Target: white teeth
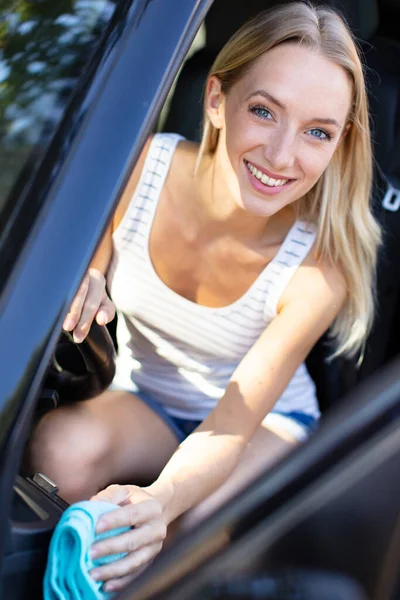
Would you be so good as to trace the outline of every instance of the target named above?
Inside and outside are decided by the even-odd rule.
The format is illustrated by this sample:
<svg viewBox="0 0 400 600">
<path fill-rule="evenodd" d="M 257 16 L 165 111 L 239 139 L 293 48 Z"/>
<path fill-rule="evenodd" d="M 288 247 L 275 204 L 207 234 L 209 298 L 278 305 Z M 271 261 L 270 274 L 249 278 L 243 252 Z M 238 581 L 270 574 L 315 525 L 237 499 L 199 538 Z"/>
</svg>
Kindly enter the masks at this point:
<svg viewBox="0 0 400 600">
<path fill-rule="evenodd" d="M 287 183 L 288 179 L 283 179 L 277 180 L 266 175 L 259 170 L 250 163 L 246 162 L 247 167 L 252 174 L 265 185 L 272 187 L 282 186 Z"/>
</svg>

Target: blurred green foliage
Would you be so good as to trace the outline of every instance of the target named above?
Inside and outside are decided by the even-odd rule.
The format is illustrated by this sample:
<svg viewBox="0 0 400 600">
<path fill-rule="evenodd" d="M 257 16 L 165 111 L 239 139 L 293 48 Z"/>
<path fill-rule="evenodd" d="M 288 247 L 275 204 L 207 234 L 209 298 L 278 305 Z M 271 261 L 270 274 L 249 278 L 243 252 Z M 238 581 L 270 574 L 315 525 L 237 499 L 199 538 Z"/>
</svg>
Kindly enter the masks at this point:
<svg viewBox="0 0 400 600">
<path fill-rule="evenodd" d="M 0 0 L 0 209 L 5 202 L 9 191 L 22 169 L 28 156 L 32 157 L 33 147 L 40 155 L 56 128 L 79 78 L 86 68 L 89 54 L 114 11 L 116 0 Z"/>
</svg>

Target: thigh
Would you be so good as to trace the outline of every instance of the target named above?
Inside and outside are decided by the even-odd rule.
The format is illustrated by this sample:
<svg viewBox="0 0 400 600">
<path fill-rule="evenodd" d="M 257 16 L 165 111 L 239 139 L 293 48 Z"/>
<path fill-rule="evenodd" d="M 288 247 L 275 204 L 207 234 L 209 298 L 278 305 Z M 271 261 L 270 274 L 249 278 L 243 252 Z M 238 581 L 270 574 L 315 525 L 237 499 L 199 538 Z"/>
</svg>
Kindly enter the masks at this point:
<svg viewBox="0 0 400 600">
<path fill-rule="evenodd" d="M 32 470 L 43 472 L 59 484 L 60 489 L 68 499 L 89 497 L 110 483 L 147 483 L 155 479 L 178 446 L 177 438 L 162 418 L 151 409 L 141 400 L 131 393 L 122 391 L 107 391 L 98 397 L 75 404 L 62 407 L 45 415 L 39 423 L 33 436 L 29 451 Z"/>
<path fill-rule="evenodd" d="M 227 481 L 204 501 L 184 515 L 177 526 L 178 530 L 189 528 L 208 517 L 212 513 L 246 487 L 263 472 L 281 459 L 298 445 L 297 440 L 284 431 L 268 425 L 262 424 L 255 433 L 245 450 L 237 466 Z"/>
<path fill-rule="evenodd" d="M 107 432 L 109 452 L 108 462 L 112 480 L 110 483 L 123 483 L 143 480 L 147 483 L 154 480 L 171 457 L 178 445 L 178 440 L 170 428 L 160 416 L 142 400 L 132 393 L 123 391 L 107 391 L 96 399 L 88 401 L 82 407 L 90 418 L 98 422 Z"/>
</svg>

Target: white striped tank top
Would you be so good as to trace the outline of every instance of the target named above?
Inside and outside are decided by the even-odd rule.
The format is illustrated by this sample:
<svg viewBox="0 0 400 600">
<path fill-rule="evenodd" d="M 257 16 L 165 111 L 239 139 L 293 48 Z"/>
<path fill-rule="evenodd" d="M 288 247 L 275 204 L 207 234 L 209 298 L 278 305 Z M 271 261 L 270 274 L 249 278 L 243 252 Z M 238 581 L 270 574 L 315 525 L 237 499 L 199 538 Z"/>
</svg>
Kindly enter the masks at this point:
<svg viewBox="0 0 400 600">
<path fill-rule="evenodd" d="M 127 390 L 140 389 L 150 394 L 172 417 L 203 420 L 222 396 L 236 367 L 277 313 L 277 304 L 284 289 L 313 244 L 316 229 L 297 220 L 286 237 L 279 251 L 243 296 L 228 306 L 212 308 L 196 304 L 173 291 L 160 279 L 153 267 L 149 253 L 149 236 L 159 197 L 177 144 L 181 137 L 174 134 L 156 134 L 152 140 L 137 189 L 123 218 L 113 236 L 113 254 L 107 277 L 109 290 L 118 312 L 117 338 L 119 347 L 114 385 Z M 273 409 L 285 412 L 300 411 L 318 418 L 319 413 L 314 384 L 302 363 Z"/>
</svg>

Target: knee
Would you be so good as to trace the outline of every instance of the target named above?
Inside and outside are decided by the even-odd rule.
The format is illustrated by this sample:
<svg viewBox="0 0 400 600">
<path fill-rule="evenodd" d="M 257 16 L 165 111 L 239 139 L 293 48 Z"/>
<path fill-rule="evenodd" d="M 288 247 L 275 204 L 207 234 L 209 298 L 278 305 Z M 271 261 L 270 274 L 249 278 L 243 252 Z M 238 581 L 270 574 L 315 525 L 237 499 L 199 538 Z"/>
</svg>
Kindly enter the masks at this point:
<svg viewBox="0 0 400 600">
<path fill-rule="evenodd" d="M 106 428 L 92 415 L 88 414 L 80 404 L 72 407 L 61 408 L 45 415 L 39 423 L 34 431 L 28 452 L 30 467 L 33 472 L 41 472 L 55 481 L 66 498 L 87 495 L 85 489 L 89 490 L 88 482 L 94 482 L 98 478 L 96 474 L 101 464 L 105 461 L 109 451 L 109 438 Z"/>
</svg>

